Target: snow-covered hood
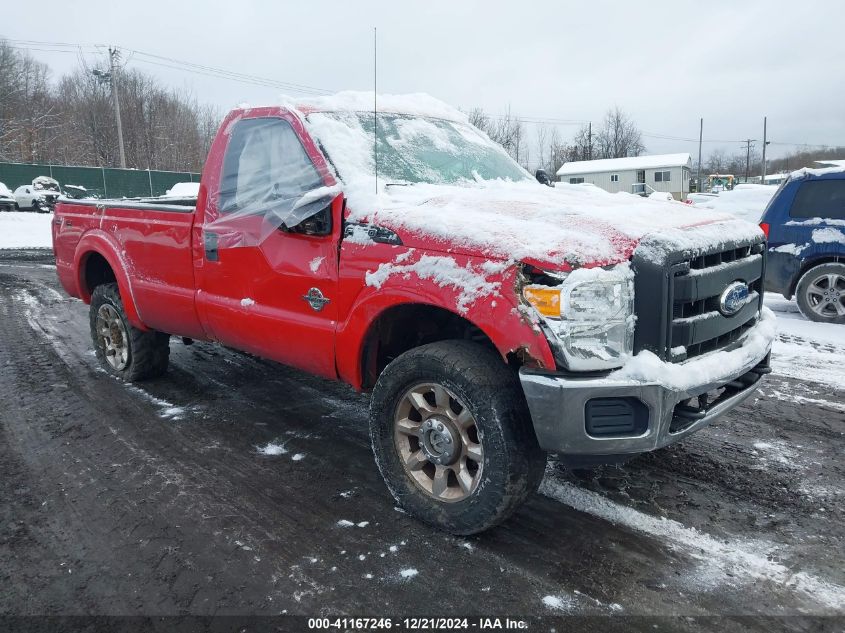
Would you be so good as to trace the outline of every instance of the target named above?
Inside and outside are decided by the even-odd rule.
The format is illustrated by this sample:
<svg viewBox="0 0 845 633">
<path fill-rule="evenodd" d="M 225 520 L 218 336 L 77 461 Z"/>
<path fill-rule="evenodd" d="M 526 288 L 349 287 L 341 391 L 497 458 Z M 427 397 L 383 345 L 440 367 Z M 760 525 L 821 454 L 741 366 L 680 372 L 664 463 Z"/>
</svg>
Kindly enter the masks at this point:
<svg viewBox="0 0 845 633">
<path fill-rule="evenodd" d="M 740 239 L 754 239 L 763 236 L 758 227 L 725 214 L 716 213 L 676 202 L 645 198 L 625 193 L 611 194 L 597 188 L 563 184 L 553 188 L 530 182 L 517 183 L 498 181 L 464 186 L 428 185 L 388 186 L 377 196 L 369 196 L 370 200 L 350 198 L 351 221 L 369 222 L 394 230 L 407 246 L 435 251 L 531 263 L 556 270 L 614 264 L 629 260 L 634 250 L 641 245 L 657 258 L 663 252 L 680 250 L 700 252 Z M 362 208 L 377 208 L 375 212 L 362 212 Z"/>
</svg>

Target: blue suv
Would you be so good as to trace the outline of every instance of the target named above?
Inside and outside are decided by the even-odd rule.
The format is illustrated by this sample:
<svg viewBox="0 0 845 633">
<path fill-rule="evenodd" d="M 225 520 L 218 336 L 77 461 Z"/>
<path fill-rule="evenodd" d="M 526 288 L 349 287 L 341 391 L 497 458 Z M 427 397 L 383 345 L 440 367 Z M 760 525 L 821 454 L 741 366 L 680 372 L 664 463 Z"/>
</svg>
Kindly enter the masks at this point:
<svg viewBox="0 0 845 633">
<path fill-rule="evenodd" d="M 788 299 L 795 295 L 799 309 L 808 319 L 821 322 L 845 324 L 845 170 L 808 170 L 795 173 L 783 183 L 766 208 L 761 219 L 761 227 L 768 237 L 768 258 L 765 279 L 765 290 L 780 293 Z"/>
</svg>

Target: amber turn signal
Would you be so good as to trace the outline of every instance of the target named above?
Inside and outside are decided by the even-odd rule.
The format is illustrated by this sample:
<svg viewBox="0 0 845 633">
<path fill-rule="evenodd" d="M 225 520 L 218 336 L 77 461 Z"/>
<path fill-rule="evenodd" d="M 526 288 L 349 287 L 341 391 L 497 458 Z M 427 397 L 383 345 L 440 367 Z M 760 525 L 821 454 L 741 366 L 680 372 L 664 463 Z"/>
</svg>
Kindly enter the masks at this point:
<svg viewBox="0 0 845 633">
<path fill-rule="evenodd" d="M 561 314 L 560 297 L 560 289 L 535 286 L 528 286 L 523 289 L 523 296 L 527 302 L 539 312 L 542 316 L 560 318 Z"/>
</svg>

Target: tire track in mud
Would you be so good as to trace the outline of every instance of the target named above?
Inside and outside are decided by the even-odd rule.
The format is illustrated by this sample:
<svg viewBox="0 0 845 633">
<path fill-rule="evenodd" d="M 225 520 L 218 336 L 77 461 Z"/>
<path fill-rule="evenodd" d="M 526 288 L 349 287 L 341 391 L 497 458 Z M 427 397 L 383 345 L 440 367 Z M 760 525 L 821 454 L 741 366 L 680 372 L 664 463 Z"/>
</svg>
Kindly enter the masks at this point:
<svg viewBox="0 0 845 633">
<path fill-rule="evenodd" d="M 38 471 L 55 513 L 40 530 L 40 541 L 75 556 L 77 575 L 72 583 L 61 575 L 49 582 L 42 562 L 28 586 L 44 608 L 100 612 L 112 608 L 141 613 L 235 613 L 314 612 L 323 605 L 337 613 L 366 608 L 427 612 L 446 577 L 461 581 L 443 606 L 460 610 L 470 604 L 480 612 L 549 613 L 542 598 L 555 595 L 575 613 L 610 613 L 617 602 L 625 613 L 784 613 L 825 611 L 825 605 L 784 584 L 776 573 L 756 579 L 751 587 L 720 572 L 710 585 L 695 587 L 703 579 L 698 552 L 610 519 L 569 493 L 591 485 L 576 479 L 557 502 L 537 496 L 507 525 L 474 539 L 457 539 L 432 531 L 395 511 L 373 466 L 366 439 L 366 400 L 342 386 L 221 348 L 199 344 L 186 348 L 174 343 L 173 367 L 167 380 L 143 385 L 141 395 L 98 372 L 89 348 L 84 306 L 50 295 L 48 276 L 21 280 L 22 270 L 4 276 L 0 267 L 3 296 L 22 290 L 35 297 L 35 314 L 21 318 L 21 303 L 0 299 L 3 322 L 0 341 L 19 340 L 9 353 L 13 366 L 34 355 L 43 357 L 26 371 L 1 365 L 5 383 L 14 374 L 18 422 L 2 424 L 16 453 L 34 481 Z M 653 454 L 650 467 L 629 471 L 623 492 L 602 486 L 592 493 L 651 517 L 667 514 L 680 524 L 703 524 L 720 538 L 732 539 L 740 526 L 724 510 L 708 516 L 684 500 L 672 508 L 664 500 L 684 491 L 664 483 L 682 477 L 710 503 L 719 503 L 725 490 L 717 477 L 726 464 L 741 461 L 734 498 L 747 504 L 755 491 L 753 475 L 772 477 L 747 465 L 756 460 L 745 436 L 738 439 L 719 426 L 720 435 L 695 448 L 715 463 L 705 476 Z M 200 405 L 179 421 L 162 419 L 151 397 L 178 406 Z M 288 442 L 289 454 L 272 459 L 257 455 L 256 447 L 278 439 Z M 371 522 L 367 528 L 342 529 L 335 524 L 342 519 Z M 806 550 L 814 566 L 824 555 L 819 544 Z M 770 508 L 795 501 L 789 495 L 769 499 Z M 404 567 L 421 572 L 411 582 L 400 577 Z M 93 566 L 107 571 L 103 579 L 89 570 Z M 841 530 L 834 532 L 832 545 L 841 545 Z M 684 591 L 686 603 L 678 606 L 676 591 Z M 306 455 L 299 463 L 289 459 L 296 451 Z M 136 593 L 134 603 L 114 597 Z M 572 478 L 554 473 L 548 483 Z M 362 597 L 362 583 L 372 583 L 372 590 Z M 746 512 L 757 516 L 762 510 L 753 504 Z M 658 503 L 645 503 L 649 489 Z M 12 393 L 0 386 L 4 403 Z M 789 508 L 802 517 L 807 508 Z M 43 330 L 33 330 L 32 315 Z M 736 586 L 751 593 L 737 596 Z"/>
</svg>

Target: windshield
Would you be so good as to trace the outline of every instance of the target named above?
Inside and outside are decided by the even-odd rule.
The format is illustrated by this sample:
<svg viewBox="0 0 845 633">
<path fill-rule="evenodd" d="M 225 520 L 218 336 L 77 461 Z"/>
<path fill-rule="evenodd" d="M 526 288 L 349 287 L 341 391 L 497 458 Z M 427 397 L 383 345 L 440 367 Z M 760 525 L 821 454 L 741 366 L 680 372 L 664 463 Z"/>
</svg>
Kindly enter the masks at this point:
<svg viewBox="0 0 845 633">
<path fill-rule="evenodd" d="M 529 180 L 528 174 L 499 146 L 468 124 L 441 119 L 389 113 L 379 113 L 377 140 L 379 181 L 401 184 L 412 183 L 452 184 L 464 181 L 503 179 L 514 181 Z M 315 112 L 307 117 L 310 126 L 344 180 L 374 175 L 373 113 L 351 112 Z"/>
</svg>

